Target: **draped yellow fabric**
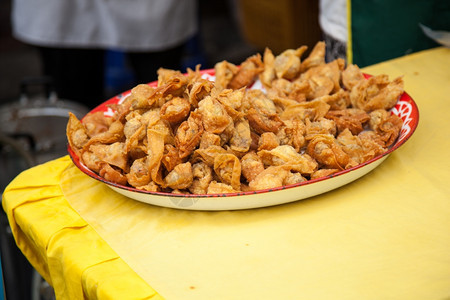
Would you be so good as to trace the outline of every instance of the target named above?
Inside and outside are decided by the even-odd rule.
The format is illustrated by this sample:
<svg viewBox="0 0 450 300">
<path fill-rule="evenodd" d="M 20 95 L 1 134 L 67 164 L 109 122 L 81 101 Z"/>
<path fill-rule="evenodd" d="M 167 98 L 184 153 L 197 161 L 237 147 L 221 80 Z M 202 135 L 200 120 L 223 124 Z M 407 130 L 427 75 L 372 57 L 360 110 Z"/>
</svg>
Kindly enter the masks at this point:
<svg viewBox="0 0 450 300">
<path fill-rule="evenodd" d="M 333 191 L 308 199 L 284 205 L 251 210 L 211 212 L 178 210 L 153 206 L 128 199 L 82 173 L 65 157 L 25 171 L 10 184 L 4 193 L 3 206 L 8 215 L 17 244 L 33 265 L 54 288 L 59 299 L 334 299 L 450 299 L 450 159 L 448 154 L 450 121 L 448 114 L 450 107 L 450 49 L 435 48 L 363 69 L 370 74 L 387 74 L 392 78 L 404 75 L 405 89 L 418 105 L 420 113 L 419 127 L 409 141 L 393 153 L 375 170 L 354 182 Z"/>
<path fill-rule="evenodd" d="M 6 189 L 3 196 L 3 206 L 8 216 L 11 228 L 17 244 L 27 258 L 37 271 L 54 287 L 57 299 L 160 299 L 159 295 L 132 270 L 99 236 L 93 228 L 72 209 L 65 198 L 60 186 L 60 179 L 66 168 L 72 166 L 69 156 L 30 169 L 20 174 Z"/>
</svg>

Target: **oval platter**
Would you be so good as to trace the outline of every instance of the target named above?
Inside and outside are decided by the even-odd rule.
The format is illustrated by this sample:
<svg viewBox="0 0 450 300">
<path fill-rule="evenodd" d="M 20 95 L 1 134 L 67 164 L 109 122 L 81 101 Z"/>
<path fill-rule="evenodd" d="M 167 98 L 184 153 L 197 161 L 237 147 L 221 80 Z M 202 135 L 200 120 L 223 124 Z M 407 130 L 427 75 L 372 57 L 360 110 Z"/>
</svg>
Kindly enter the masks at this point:
<svg viewBox="0 0 450 300">
<path fill-rule="evenodd" d="M 391 111 L 403 120 L 403 125 L 397 141 L 384 153 L 364 163 L 328 176 L 291 185 L 257 191 L 207 195 L 193 194 L 176 194 L 161 192 L 151 192 L 117 184 L 107 181 L 85 166 L 68 145 L 68 152 L 73 162 L 82 172 L 106 185 L 113 190 L 129 198 L 145 203 L 165 207 L 189 210 L 199 210 L 214 211 L 248 209 L 264 207 L 282 204 L 309 198 L 341 187 L 365 175 L 380 165 L 390 154 L 401 146 L 411 137 L 418 125 L 419 117 L 418 107 L 412 98 L 405 91 L 400 97 L 397 103 Z M 105 115 L 113 116 L 114 112 L 107 105 L 123 102 L 131 91 L 127 91 L 112 98 L 95 108 L 91 112 L 103 111 Z M 214 80 L 214 69 L 210 69 L 201 71 L 204 78 Z M 252 85 L 251 89 L 261 89 L 262 85 L 258 81 Z M 148 84 L 155 87 L 157 82 L 153 82 Z"/>
</svg>

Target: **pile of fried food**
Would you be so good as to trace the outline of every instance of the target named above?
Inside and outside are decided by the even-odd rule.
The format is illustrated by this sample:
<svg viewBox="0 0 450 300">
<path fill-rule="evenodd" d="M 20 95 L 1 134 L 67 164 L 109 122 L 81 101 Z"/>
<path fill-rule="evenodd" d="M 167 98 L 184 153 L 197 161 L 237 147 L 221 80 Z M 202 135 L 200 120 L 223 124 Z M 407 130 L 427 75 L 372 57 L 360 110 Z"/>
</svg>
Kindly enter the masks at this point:
<svg viewBox="0 0 450 300">
<path fill-rule="evenodd" d="M 307 47 L 287 50 L 275 56 L 270 49 L 247 58 L 240 66 L 224 61 L 215 64 L 215 82 L 204 77 L 198 67 L 183 74 L 177 70 L 159 69 L 157 85 L 141 84 L 134 87 L 122 103 L 110 105 L 114 116 L 107 116 L 102 112 L 90 113 L 80 121 L 71 113 L 67 127 L 68 144 L 84 165 L 108 181 L 142 190 L 189 194 L 218 194 L 267 189 L 294 184 L 330 175 L 365 162 L 385 152 L 397 140 L 403 120 L 389 112 L 403 92 L 403 83 L 401 77 L 390 81 L 387 75 L 374 76 L 367 79 L 356 65 L 348 65 L 341 59 L 325 63 L 325 43 L 318 42 L 306 58 L 302 59 Z M 251 88 L 256 81 L 261 83 L 260 88 Z"/>
</svg>

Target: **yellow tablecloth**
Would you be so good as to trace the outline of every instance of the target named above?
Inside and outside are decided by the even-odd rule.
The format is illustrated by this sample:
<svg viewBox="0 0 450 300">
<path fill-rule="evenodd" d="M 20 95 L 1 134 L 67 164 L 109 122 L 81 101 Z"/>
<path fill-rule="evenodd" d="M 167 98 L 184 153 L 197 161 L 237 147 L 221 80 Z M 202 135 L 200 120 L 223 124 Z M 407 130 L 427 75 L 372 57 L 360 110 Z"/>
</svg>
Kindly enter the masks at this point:
<svg viewBox="0 0 450 300">
<path fill-rule="evenodd" d="M 375 170 L 354 182 L 336 190 L 308 199 L 284 205 L 251 210 L 212 212 L 187 211 L 151 206 L 124 197 L 80 172 L 66 156 L 23 172 L 8 186 L 3 195 L 3 206 L 7 214 L 18 245 L 32 264 L 54 288 L 58 299 L 348 299 L 450 299 L 450 161 L 448 151 L 450 147 L 450 49 L 436 48 L 365 68 L 365 72 L 373 74 L 387 73 L 391 78 L 403 75 L 406 90 L 417 103 L 420 111 L 419 127 L 409 141 L 395 152 Z"/>
</svg>

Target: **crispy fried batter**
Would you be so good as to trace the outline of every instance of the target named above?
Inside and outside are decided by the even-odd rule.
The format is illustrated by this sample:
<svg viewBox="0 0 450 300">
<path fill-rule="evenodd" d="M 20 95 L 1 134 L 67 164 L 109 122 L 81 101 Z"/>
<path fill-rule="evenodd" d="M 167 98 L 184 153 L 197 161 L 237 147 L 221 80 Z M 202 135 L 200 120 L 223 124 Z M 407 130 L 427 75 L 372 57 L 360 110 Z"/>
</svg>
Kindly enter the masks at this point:
<svg viewBox="0 0 450 300">
<path fill-rule="evenodd" d="M 205 79 L 199 65 L 183 74 L 179 71 L 159 68 L 157 84 L 138 84 L 120 103 L 108 105 L 110 115 L 99 112 L 89 114 L 81 121 L 70 113 L 66 130 L 69 145 L 84 165 L 109 181 L 147 191 L 161 191 L 182 194 L 218 194 L 274 188 L 324 177 L 358 165 L 385 153 L 396 141 L 403 123 L 400 118 L 389 111 L 403 92 L 402 77 L 390 81 L 385 74 L 367 78 L 356 65 L 346 65 L 341 59 L 325 63 L 325 42 L 318 42 L 306 58 L 301 60 L 307 46 L 287 50 L 276 56 L 267 47 L 262 58 L 260 54 L 253 55 L 237 66 L 227 61 L 215 64 L 215 82 Z M 251 84 L 259 78 L 263 87 Z"/>
</svg>

